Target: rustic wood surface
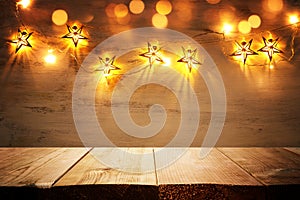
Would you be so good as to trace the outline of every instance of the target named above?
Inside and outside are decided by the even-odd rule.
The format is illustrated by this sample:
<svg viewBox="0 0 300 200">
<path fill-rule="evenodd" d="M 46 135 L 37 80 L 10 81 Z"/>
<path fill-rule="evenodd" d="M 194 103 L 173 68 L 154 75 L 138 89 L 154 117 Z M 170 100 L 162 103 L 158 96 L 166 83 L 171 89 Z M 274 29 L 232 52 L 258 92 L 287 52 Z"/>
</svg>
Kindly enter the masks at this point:
<svg viewBox="0 0 300 200">
<path fill-rule="evenodd" d="M 148 153 L 153 154 L 152 149 L 148 148 L 123 148 L 123 151 L 118 151 L 114 148 L 95 148 L 73 168 L 58 181 L 54 186 L 74 185 L 91 184 L 133 184 L 152 185 L 156 185 L 155 167 L 154 164 L 153 155 L 151 160 L 144 159 L 144 154 Z M 97 158 L 97 155 L 104 160 L 107 158 L 115 160 L 114 166 L 107 166 L 101 163 Z M 151 173 L 143 172 L 143 169 L 150 165 L 151 167 Z M 133 155 L 125 154 L 126 151 L 133 153 Z M 117 170 L 116 168 L 121 168 L 126 171 Z M 139 156 L 132 156 L 137 155 Z"/>
<path fill-rule="evenodd" d="M 266 185 L 273 185 L 296 184 L 300 184 L 300 156 L 283 148 L 219 148 L 219 150 L 239 165 L 255 178 L 261 182 Z"/>
<path fill-rule="evenodd" d="M 133 199 L 137 197 L 141 199 L 279 199 L 283 199 L 298 193 L 300 184 L 300 157 L 298 148 L 214 148 L 206 158 L 200 158 L 200 148 L 190 148 L 172 164 L 159 168 L 166 158 L 173 156 L 178 149 L 169 149 L 162 154 L 158 152 L 159 148 L 96 148 L 92 149 L 80 148 L 0 148 L 0 196 L 9 199 L 19 199 L 29 195 L 33 199 L 126 199 Z M 108 166 L 107 160 L 113 161 Z"/>
<path fill-rule="evenodd" d="M 0 148 L 0 186 L 26 186 L 47 187 L 51 187 L 53 183 L 57 180 L 72 166 L 89 151 L 85 148 Z"/>
</svg>

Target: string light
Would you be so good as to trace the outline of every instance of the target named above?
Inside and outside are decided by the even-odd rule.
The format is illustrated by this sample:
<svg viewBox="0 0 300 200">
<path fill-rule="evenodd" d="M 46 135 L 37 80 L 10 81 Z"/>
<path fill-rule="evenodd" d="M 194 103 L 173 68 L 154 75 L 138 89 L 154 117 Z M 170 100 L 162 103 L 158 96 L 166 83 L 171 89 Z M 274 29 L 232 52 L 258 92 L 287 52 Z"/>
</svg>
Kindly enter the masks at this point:
<svg viewBox="0 0 300 200">
<path fill-rule="evenodd" d="M 61 38 L 68 38 L 72 39 L 72 40 L 76 48 L 77 46 L 77 45 L 80 39 L 88 39 L 88 38 L 82 35 L 81 35 L 83 27 L 82 25 L 79 29 L 76 24 L 75 26 L 74 24 L 71 28 L 68 24 L 67 26 L 69 33 L 68 33 Z"/>
<path fill-rule="evenodd" d="M 289 18 L 289 23 L 292 24 L 297 24 L 299 21 L 299 19 L 297 15 L 290 15 Z"/>
<path fill-rule="evenodd" d="M 277 38 L 274 40 L 271 38 L 267 40 L 267 39 L 263 37 L 263 41 L 265 45 L 265 46 L 258 50 L 258 51 L 265 52 L 267 53 L 270 61 L 271 63 L 272 59 L 272 58 L 275 53 L 283 53 L 282 51 L 277 48 L 276 47 L 278 43 L 279 38 Z"/>
<path fill-rule="evenodd" d="M 18 30 L 18 34 L 17 38 L 10 41 L 11 43 L 15 43 L 16 45 L 16 49 L 15 53 L 17 53 L 22 47 L 23 46 L 32 47 L 28 40 L 29 38 L 33 33 L 33 32 L 28 33 L 24 30 L 25 31 L 21 31 L 19 28 Z"/>
<path fill-rule="evenodd" d="M 115 56 L 112 58 L 107 57 L 104 59 L 100 57 L 99 56 L 99 60 L 101 64 L 101 66 L 94 71 L 102 71 L 104 72 L 104 76 L 106 77 L 110 75 L 111 70 L 120 70 L 120 68 L 114 65 Z"/>
<path fill-rule="evenodd" d="M 255 52 L 250 48 L 253 40 L 252 38 L 248 43 L 245 41 L 244 40 L 241 44 L 236 41 L 235 42 L 238 48 L 235 52 L 230 55 L 231 56 L 241 56 L 242 59 L 244 64 L 245 64 L 247 59 L 248 55 L 257 55 L 259 54 Z"/>
<path fill-rule="evenodd" d="M 46 63 L 51 64 L 57 63 L 56 62 L 56 57 L 57 56 L 53 55 L 53 49 L 49 49 L 51 50 L 48 50 L 48 54 L 46 55 L 44 59 Z"/>
<path fill-rule="evenodd" d="M 17 1 L 17 5 L 20 5 L 24 8 L 30 7 L 28 6 L 32 3 L 31 2 L 30 0 L 22 0 L 18 2 Z"/>
<path fill-rule="evenodd" d="M 150 69 L 152 65 L 153 65 L 154 61 L 158 61 L 162 63 L 164 63 L 164 61 L 159 57 L 158 52 L 161 50 L 156 46 L 154 45 L 153 47 L 148 41 L 148 51 L 142 54 L 139 55 L 145 57 L 149 59 Z"/>
<path fill-rule="evenodd" d="M 181 62 L 186 63 L 189 70 L 190 73 L 192 69 L 196 64 L 201 65 L 201 63 L 195 59 L 197 49 L 191 50 L 192 49 L 185 50 L 183 46 L 182 48 L 182 52 L 183 50 L 184 57 L 183 57 L 176 62 Z"/>
<path fill-rule="evenodd" d="M 232 32 L 233 28 L 233 26 L 227 23 L 226 22 L 223 26 L 223 32 L 226 36 L 227 35 Z"/>
</svg>

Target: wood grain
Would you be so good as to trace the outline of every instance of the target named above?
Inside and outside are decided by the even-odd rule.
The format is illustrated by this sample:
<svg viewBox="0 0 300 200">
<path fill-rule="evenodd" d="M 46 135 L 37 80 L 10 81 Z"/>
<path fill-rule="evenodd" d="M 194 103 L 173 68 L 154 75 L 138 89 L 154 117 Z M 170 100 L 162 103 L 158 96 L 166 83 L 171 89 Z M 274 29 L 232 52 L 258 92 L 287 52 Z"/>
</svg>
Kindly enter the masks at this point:
<svg viewBox="0 0 300 200">
<path fill-rule="evenodd" d="M 154 164 L 153 153 L 151 148 L 95 148 L 85 157 L 73 168 L 58 181 L 54 186 L 76 185 L 91 184 L 117 184 L 115 185 L 124 184 L 151 185 L 156 185 L 155 167 Z M 108 162 L 105 164 L 100 162 Z M 125 153 L 129 151 L 129 154 Z M 145 156 L 146 154 L 151 156 Z M 110 162 L 109 166 L 107 163 Z"/>
<path fill-rule="evenodd" d="M 298 147 L 285 147 L 287 148 L 283 148 L 289 151 L 293 152 L 300 155 L 300 148 Z"/>
<path fill-rule="evenodd" d="M 51 187 L 54 182 L 58 179 L 72 166 L 89 151 L 85 148 L 0 148 L 0 186 L 22 186 L 47 187 L 45 188 Z"/>
<path fill-rule="evenodd" d="M 292 152 L 288 151 L 283 148 L 219 148 L 219 150 L 229 157 L 247 171 L 253 176 L 261 182 L 266 185 L 271 185 L 296 184 L 300 184 L 300 156 Z"/>
<path fill-rule="evenodd" d="M 208 156 L 203 159 L 200 159 L 199 154 L 199 148 L 189 148 L 184 155 L 173 164 L 167 167 L 157 171 L 158 179 L 158 184 L 214 184 L 237 185 L 250 185 L 255 186 L 262 185 L 258 182 L 251 176 L 244 171 L 237 165 L 217 150 L 213 149 Z M 155 155 L 156 163 L 163 162 L 163 155 L 159 158 Z M 171 155 L 174 149 L 170 149 L 168 153 L 165 156 Z"/>
</svg>

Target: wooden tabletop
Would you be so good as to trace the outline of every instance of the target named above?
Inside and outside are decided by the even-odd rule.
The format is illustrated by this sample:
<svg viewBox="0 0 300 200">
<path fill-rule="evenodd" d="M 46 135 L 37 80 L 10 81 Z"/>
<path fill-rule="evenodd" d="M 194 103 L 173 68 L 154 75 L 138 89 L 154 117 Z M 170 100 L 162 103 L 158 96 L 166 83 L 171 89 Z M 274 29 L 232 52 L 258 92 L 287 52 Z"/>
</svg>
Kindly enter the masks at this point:
<svg viewBox="0 0 300 200">
<path fill-rule="evenodd" d="M 171 148 L 161 153 L 159 148 L 0 148 L 0 195 L 9 199 L 17 199 L 28 195 L 34 199 L 55 199 L 59 198 L 70 199 L 137 199 L 184 199 L 276 199 L 285 198 L 291 195 L 299 195 L 300 183 L 300 148 L 213 148 L 209 155 L 203 158 L 199 157 L 201 148 L 188 148 L 182 156 L 167 165 L 163 163 L 180 149 Z M 107 159 L 111 162 L 106 163 Z"/>
</svg>

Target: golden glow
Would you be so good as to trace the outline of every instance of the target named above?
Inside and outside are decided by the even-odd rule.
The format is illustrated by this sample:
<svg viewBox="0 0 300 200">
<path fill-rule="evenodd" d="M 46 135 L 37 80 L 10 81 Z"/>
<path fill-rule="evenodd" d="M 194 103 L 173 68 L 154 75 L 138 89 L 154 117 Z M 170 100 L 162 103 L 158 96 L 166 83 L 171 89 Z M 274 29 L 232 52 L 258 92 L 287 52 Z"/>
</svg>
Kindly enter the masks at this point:
<svg viewBox="0 0 300 200">
<path fill-rule="evenodd" d="M 126 5 L 124 4 L 117 4 L 114 8 L 114 13 L 116 17 L 121 18 L 125 17 L 128 13 L 128 9 Z"/>
<path fill-rule="evenodd" d="M 66 11 L 61 9 L 57 9 L 59 10 L 55 10 L 52 15 L 52 19 L 53 23 L 59 26 L 61 26 L 66 24 L 68 20 L 68 15 Z"/>
<path fill-rule="evenodd" d="M 226 36 L 227 35 L 232 32 L 233 28 L 233 26 L 229 24 L 225 23 L 223 26 L 223 32 Z"/>
<path fill-rule="evenodd" d="M 51 64 L 57 63 L 56 62 L 56 57 L 57 56 L 53 55 L 53 50 L 51 49 L 52 50 L 48 50 L 48 54 L 46 55 L 44 59 L 46 63 Z"/>
<path fill-rule="evenodd" d="M 115 3 L 112 3 L 108 4 L 109 5 L 105 8 L 105 12 L 108 17 L 111 18 L 115 17 L 115 13 L 114 10 L 116 6 L 116 4 Z"/>
<path fill-rule="evenodd" d="M 216 4 L 220 2 L 222 0 L 207 0 L 208 3 L 212 4 Z"/>
<path fill-rule="evenodd" d="M 242 34 L 247 34 L 251 32 L 251 27 L 249 23 L 247 22 L 249 21 L 241 20 L 243 21 L 239 22 L 238 27 L 239 32 L 244 33 Z"/>
<path fill-rule="evenodd" d="M 295 24 L 299 22 L 299 19 L 297 15 L 293 15 L 289 16 L 289 23 L 291 24 Z"/>
<path fill-rule="evenodd" d="M 163 15 L 167 15 L 171 13 L 172 9 L 172 4 L 167 0 L 161 0 L 157 2 L 156 5 L 156 10 L 159 14 Z"/>
<path fill-rule="evenodd" d="M 126 15 L 126 16 L 122 18 L 118 18 L 116 19 L 118 23 L 119 24 L 124 25 L 128 25 L 131 19 L 131 16 L 130 15 Z"/>
<path fill-rule="evenodd" d="M 21 5 L 23 8 L 27 8 L 31 3 L 31 1 L 29 0 L 22 0 L 18 2 L 17 1 L 17 5 Z"/>
<path fill-rule="evenodd" d="M 274 12 L 278 12 L 282 10 L 283 8 L 283 1 L 281 0 L 267 0 L 267 7 L 269 11 Z"/>
<path fill-rule="evenodd" d="M 171 58 L 165 57 L 163 57 L 163 62 L 164 60 L 163 66 L 171 66 Z"/>
<path fill-rule="evenodd" d="M 274 65 L 271 64 L 269 67 L 270 69 L 274 69 Z"/>
<path fill-rule="evenodd" d="M 129 10 L 134 14 L 139 14 L 143 12 L 145 7 L 145 5 L 143 1 L 139 0 L 132 0 L 129 5 Z"/>
<path fill-rule="evenodd" d="M 168 20 L 166 16 L 164 15 L 162 15 L 157 13 L 155 14 L 154 14 L 152 18 L 152 22 L 153 26 L 157 27 L 158 28 L 163 28 L 167 27 L 168 23 Z"/>
<path fill-rule="evenodd" d="M 248 18 L 248 22 L 252 28 L 256 28 L 260 27 L 261 23 L 261 18 L 257 15 L 252 15 Z"/>
</svg>

